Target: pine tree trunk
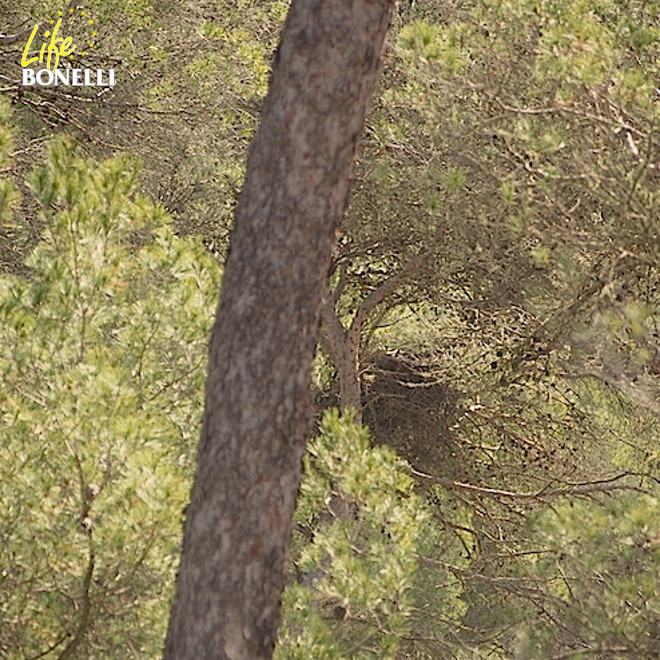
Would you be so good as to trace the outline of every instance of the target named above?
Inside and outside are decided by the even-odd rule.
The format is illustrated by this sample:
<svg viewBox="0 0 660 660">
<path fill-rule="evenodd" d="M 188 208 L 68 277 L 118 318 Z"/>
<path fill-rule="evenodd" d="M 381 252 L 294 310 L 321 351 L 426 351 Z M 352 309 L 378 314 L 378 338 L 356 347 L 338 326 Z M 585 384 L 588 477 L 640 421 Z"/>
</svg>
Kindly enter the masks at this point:
<svg viewBox="0 0 660 660">
<path fill-rule="evenodd" d="M 352 167 L 392 11 L 392 0 L 294 0 L 286 22 L 260 129 L 252 145 L 224 277 L 221 301 L 211 339 L 204 421 L 196 474 L 184 532 L 183 552 L 164 656 L 167 660 L 198 660 L 207 659 L 258 660 L 272 656 L 280 619 L 280 603 L 292 516 L 301 473 L 301 457 L 310 429 L 310 376 L 318 325 L 318 311 L 333 246 L 347 198 Z"/>
</svg>

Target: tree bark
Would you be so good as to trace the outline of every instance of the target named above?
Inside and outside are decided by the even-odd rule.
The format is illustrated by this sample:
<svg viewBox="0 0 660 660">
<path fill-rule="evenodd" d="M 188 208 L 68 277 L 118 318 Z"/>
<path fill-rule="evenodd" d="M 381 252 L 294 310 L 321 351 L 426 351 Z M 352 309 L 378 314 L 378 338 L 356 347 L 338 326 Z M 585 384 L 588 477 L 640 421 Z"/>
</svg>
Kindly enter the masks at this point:
<svg viewBox="0 0 660 660">
<path fill-rule="evenodd" d="M 337 371 L 337 378 L 340 388 L 339 403 L 342 408 L 352 408 L 355 412 L 354 422 L 362 423 L 362 402 L 360 377 L 359 346 L 360 334 L 355 334 L 344 328 L 335 310 L 336 302 L 327 290 L 322 299 L 320 316 L 321 320 L 320 333 L 321 346 L 326 352 L 331 362 Z"/>
<path fill-rule="evenodd" d="M 211 338 L 204 420 L 196 473 L 184 531 L 183 551 L 164 655 L 166 660 L 232 659 L 258 660 L 271 657 L 276 640 L 292 516 L 301 473 L 301 457 L 309 434 L 311 405 L 310 374 L 317 336 L 319 307 L 330 263 L 331 254 L 346 203 L 353 162 L 391 18 L 393 0 L 294 0 L 286 21 L 259 130 L 250 151 L 246 179 L 237 210 L 224 277 L 221 300 Z"/>
</svg>

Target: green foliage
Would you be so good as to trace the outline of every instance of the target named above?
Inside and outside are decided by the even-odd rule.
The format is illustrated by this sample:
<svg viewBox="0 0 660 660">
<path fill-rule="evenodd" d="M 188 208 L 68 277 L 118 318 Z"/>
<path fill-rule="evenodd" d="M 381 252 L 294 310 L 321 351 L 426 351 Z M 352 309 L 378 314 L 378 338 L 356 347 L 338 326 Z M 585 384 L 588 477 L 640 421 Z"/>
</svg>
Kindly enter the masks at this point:
<svg viewBox="0 0 660 660">
<path fill-rule="evenodd" d="M 660 650 L 657 632 L 657 625 L 660 609 L 657 586 L 660 582 L 660 552 L 657 521 L 658 493 L 644 496 L 622 496 L 603 504 L 570 502 L 531 517 L 528 522 L 528 534 L 547 550 L 535 558 L 534 569 L 538 576 L 547 582 L 556 599 L 548 602 L 548 619 L 533 627 L 523 625 L 518 635 L 517 659 L 525 660 L 552 656 L 565 644 L 572 646 L 578 655 L 581 649 L 604 653 L 609 649 L 618 649 L 622 655 L 633 652 L 636 657 L 650 658 L 656 656 Z"/>
<path fill-rule="evenodd" d="M 559 523 L 576 558 L 578 545 L 599 561 L 579 567 L 550 553 L 554 568 L 541 571 L 527 558 L 558 544 L 537 526 L 524 524 L 533 510 L 543 520 L 552 517 L 552 504 L 528 496 L 544 489 L 626 473 L 657 473 L 658 355 L 658 190 L 657 93 L 660 15 L 657 3 L 604 0 L 470 0 L 460 3 L 416 2 L 395 29 L 393 55 L 386 65 L 382 95 L 369 121 L 369 140 L 338 263 L 345 280 L 337 308 L 343 319 L 410 262 L 436 232 L 441 238 L 431 258 L 372 315 L 361 340 L 366 407 L 382 428 L 379 440 L 400 448 L 418 469 L 462 482 L 526 495 L 520 499 L 488 498 L 457 490 L 472 515 L 454 511 L 442 500 L 429 536 L 463 535 L 464 553 L 450 545 L 445 558 L 429 549 L 423 553 L 437 564 L 424 564 L 441 584 L 454 584 L 457 592 L 440 607 L 426 579 L 413 591 L 432 621 L 415 616 L 412 625 L 420 642 L 407 645 L 401 657 L 568 657 L 576 653 L 657 653 L 650 644 L 657 599 L 646 594 L 643 608 L 634 593 L 635 583 L 647 584 L 656 564 L 633 562 L 614 599 L 609 585 L 597 588 L 599 572 L 618 565 L 619 543 L 604 536 L 586 539 L 576 522 L 563 517 Z M 434 386 L 413 377 L 396 390 L 378 390 L 380 354 L 402 353 L 429 380 L 453 390 L 457 405 L 420 404 L 419 388 Z M 609 494 L 620 518 L 633 517 L 649 495 Z M 617 527 L 607 501 L 583 505 L 570 500 L 587 521 L 601 511 L 603 526 Z M 555 604 L 558 564 L 570 577 L 573 592 Z M 610 635 L 604 622 L 622 621 L 622 632 Z M 538 633 L 546 642 L 530 642 L 525 656 L 523 639 Z M 625 408 L 608 388 L 633 399 Z"/>
<path fill-rule="evenodd" d="M 402 52 L 421 58 L 424 62 L 435 61 L 441 64 L 446 71 L 453 74 L 460 72 L 467 64 L 465 55 L 460 46 L 460 39 L 456 38 L 456 33 L 425 20 L 415 20 L 402 28 L 399 34 L 399 45 Z"/>
<path fill-rule="evenodd" d="M 245 152 L 257 126 L 259 108 L 265 95 L 273 57 L 288 1 L 256 2 L 249 0 L 200 6 L 194 2 L 154 2 L 150 0 L 89 0 L 83 5 L 98 27 L 98 40 L 90 66 L 115 69 L 117 84 L 110 93 L 95 95 L 82 87 L 77 94 L 90 97 L 84 103 L 55 88 L 47 104 L 41 103 L 38 94 L 19 86 L 6 88 L 17 108 L 19 146 L 63 128 L 89 145 L 93 153 L 105 156 L 114 150 L 129 150 L 143 158 L 140 186 L 164 204 L 180 233 L 203 233 L 207 246 L 215 253 L 224 252 L 243 173 Z M 31 23 L 49 19 L 63 7 L 56 1 L 18 0 L 0 14 L 7 24 L 0 25 L 0 32 L 13 34 Z M 0 56 L 6 64 L 9 80 L 20 79 L 20 52 L 16 47 L 5 48 L 0 44 Z M 38 235 L 35 219 L 28 214 L 18 220 L 32 239 Z M 22 153 L 20 161 L 34 163 L 34 148 Z"/>
<path fill-rule="evenodd" d="M 3 275 L 0 279 L 0 340 L 6 349 L 0 357 L 0 434 L 4 438 L 0 454 L 0 647 L 4 658 L 33 657 L 50 649 L 76 648 L 76 657 L 159 658 L 179 547 L 181 514 L 187 498 L 192 459 L 200 425 L 207 334 L 219 283 L 219 268 L 194 241 L 174 237 L 164 210 L 134 192 L 137 168 L 122 156 L 98 164 L 79 158 L 72 140 L 62 136 L 51 143 L 46 163 L 31 174 L 31 188 L 45 218 L 46 229 L 27 262 L 29 277 Z"/>
<path fill-rule="evenodd" d="M 428 517 L 423 501 L 415 492 L 413 480 L 405 473 L 406 466 L 389 448 L 370 446 L 368 430 L 352 423 L 350 418 L 341 418 L 335 410 L 324 415 L 319 434 L 310 444 L 305 460 L 305 472 L 296 514 L 297 541 L 294 562 L 298 583 L 289 586 L 285 594 L 285 618 L 278 650 L 279 658 L 395 658 L 402 638 L 408 630 L 413 607 L 412 593 L 418 566 L 417 552 Z"/>
<path fill-rule="evenodd" d="M 13 132 L 10 123 L 10 114 L 9 105 L 4 99 L 0 98 L 0 231 L 4 227 L 10 224 L 13 216 L 13 208 L 20 198 L 19 194 L 12 180 L 4 174 L 5 170 L 9 169 L 10 163 L 10 156 L 13 145 Z"/>
<path fill-rule="evenodd" d="M 434 243 L 438 249 L 370 315 L 359 342 L 365 402 L 386 420 L 372 435 L 402 452 L 419 469 L 446 480 L 441 487 L 421 480 L 413 490 L 405 466 L 390 450 L 370 448 L 365 431 L 329 415 L 310 450 L 296 521 L 292 576 L 284 597 L 285 618 L 278 653 L 281 658 L 438 658 L 655 657 L 658 619 L 656 491 L 644 477 L 624 480 L 648 491 L 547 499 L 528 496 L 622 472 L 658 474 L 658 392 L 658 202 L 657 81 L 660 75 L 660 4 L 641 0 L 429 0 L 400 10 L 381 88 L 359 156 L 353 196 L 331 283 L 338 291 L 337 316 L 346 327 L 363 300 Z M 2 276 L 1 435 L 10 439 L 0 452 L 0 557 L 0 654 L 15 657 L 65 648 L 83 627 L 82 657 L 156 657 L 165 622 L 178 529 L 200 412 L 203 345 L 217 285 L 217 269 L 192 242 L 175 238 L 162 211 L 133 193 L 138 171 L 123 158 L 93 167 L 72 155 L 72 144 L 60 139 L 31 179 L 33 194 L 7 176 L 0 180 L 0 231 L 9 236 L 15 223 L 38 226 L 28 211 L 34 194 L 46 228 L 22 278 Z M 287 3 L 249 0 L 206 4 L 114 0 L 90 5 L 104 32 L 99 52 L 123 57 L 115 92 L 88 104 L 13 92 L 14 126 L 0 98 L 0 174 L 18 172 L 39 138 L 68 117 L 99 149 L 121 143 L 147 155 L 140 182 L 180 217 L 179 232 L 201 232 L 210 248 L 222 252 Z M 373 393 L 380 377 L 370 361 L 394 351 L 411 356 L 426 377 Z M 318 388 L 331 399 L 337 371 L 319 354 L 314 375 Z M 49 13 L 58 4 L 19 0 L 15 22 Z M 426 402 L 418 394 L 444 389 L 448 396 Z"/>
<path fill-rule="evenodd" d="M 10 124 L 11 115 L 9 103 L 4 99 L 0 97 L 0 166 L 4 167 L 8 163 L 12 145 L 12 132 Z"/>
</svg>

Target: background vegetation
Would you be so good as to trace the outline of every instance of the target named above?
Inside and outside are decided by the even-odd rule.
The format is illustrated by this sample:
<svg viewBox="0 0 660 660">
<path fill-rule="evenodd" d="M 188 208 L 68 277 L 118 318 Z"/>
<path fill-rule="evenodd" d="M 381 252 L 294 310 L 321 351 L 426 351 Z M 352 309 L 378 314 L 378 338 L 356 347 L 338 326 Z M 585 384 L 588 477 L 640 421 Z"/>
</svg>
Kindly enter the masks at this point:
<svg viewBox="0 0 660 660">
<path fill-rule="evenodd" d="M 278 658 L 655 658 L 660 652 L 658 473 L 660 243 L 658 105 L 660 6 L 643 0 L 477 0 L 442 2 L 402 3 L 356 169 L 352 200 L 334 262 L 315 377 L 320 428 L 306 455 Z M 206 343 L 247 147 L 255 129 L 287 3 L 243 0 L 233 3 L 89 2 L 99 29 L 98 47 L 79 64 L 116 68 L 118 85 L 104 95 L 19 87 L 21 44 L 0 43 L 0 309 L 2 338 L 0 404 L 0 656 L 10 658 L 157 658 L 161 651 L 201 413 Z M 0 34 L 11 35 L 58 12 L 58 3 L 0 2 Z M 365 427 L 325 409 L 352 403 Z M 349 350 L 356 358 L 348 367 L 340 358 Z"/>
</svg>

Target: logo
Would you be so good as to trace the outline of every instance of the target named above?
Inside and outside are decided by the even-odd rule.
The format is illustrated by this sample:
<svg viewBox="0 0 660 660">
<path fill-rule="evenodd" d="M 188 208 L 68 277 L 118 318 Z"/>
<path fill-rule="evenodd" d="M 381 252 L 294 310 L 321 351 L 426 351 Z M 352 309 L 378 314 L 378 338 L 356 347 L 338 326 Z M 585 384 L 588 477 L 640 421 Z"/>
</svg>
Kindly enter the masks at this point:
<svg viewBox="0 0 660 660">
<path fill-rule="evenodd" d="M 22 86 L 32 86 L 37 85 L 45 87 L 57 86 L 76 87 L 113 87 L 115 83 L 114 69 L 75 68 L 72 63 L 76 57 L 81 58 L 88 54 L 95 47 L 97 34 L 94 20 L 82 6 L 75 9 L 70 8 L 63 17 L 63 12 L 58 12 L 58 18 L 34 26 L 25 46 L 21 62 L 22 68 Z M 45 40 L 40 48 L 35 39 L 43 26 L 48 28 L 44 33 Z M 66 25 L 75 30 L 76 36 L 64 36 L 63 19 L 66 19 Z"/>
</svg>

